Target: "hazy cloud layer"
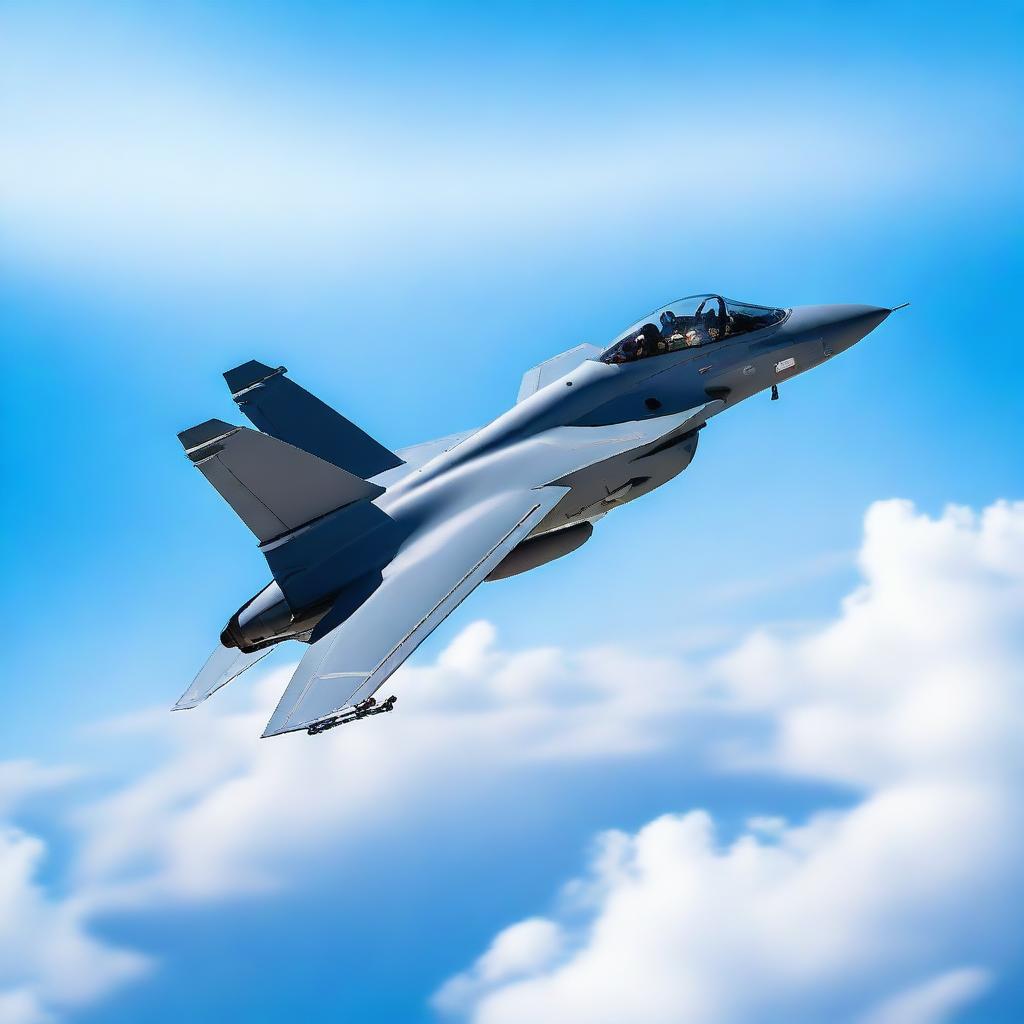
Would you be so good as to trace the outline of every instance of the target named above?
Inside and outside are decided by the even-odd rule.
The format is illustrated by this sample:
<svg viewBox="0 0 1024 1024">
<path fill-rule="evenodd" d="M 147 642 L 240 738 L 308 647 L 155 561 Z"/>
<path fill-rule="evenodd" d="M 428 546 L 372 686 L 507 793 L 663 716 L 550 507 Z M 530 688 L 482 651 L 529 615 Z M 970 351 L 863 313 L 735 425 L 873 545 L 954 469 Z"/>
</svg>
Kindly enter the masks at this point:
<svg viewBox="0 0 1024 1024">
<path fill-rule="evenodd" d="M 223 694 L 194 712 L 147 711 L 99 726 L 112 742 L 139 737 L 152 746 L 148 768 L 94 798 L 78 801 L 68 820 L 75 842 L 58 886 L 41 880 L 46 843 L 11 825 L 0 844 L 0 1023 L 29 1024 L 98 998 L 146 970 L 148 961 L 91 935 L 89 922 L 100 913 L 222 900 L 253 889 L 287 885 L 302 857 L 326 848 L 342 863 L 359 837 L 387 837 L 407 828 L 408 809 L 486 792 L 541 760 L 551 769 L 590 758 L 642 757 L 668 746 L 691 747 L 694 717 L 706 723 L 703 752 L 710 771 L 742 767 L 849 783 L 865 794 L 851 811 L 823 810 L 804 823 L 755 817 L 737 837 L 726 837 L 705 810 L 665 815 L 635 833 L 603 835 L 584 875 L 567 886 L 557 910 L 510 925 L 467 971 L 446 983 L 434 1000 L 439 1009 L 483 1021 L 757 1020 L 836 1019 L 850 1008 L 884 1024 L 934 1021 L 981 993 L 996 973 L 1019 843 L 1020 799 L 1012 782 L 1019 774 L 1021 615 L 1024 608 L 1024 505 L 997 504 L 979 516 L 958 508 L 931 520 L 903 502 L 882 502 L 869 510 L 860 561 L 864 580 L 834 621 L 797 637 L 773 631 L 756 632 L 717 660 L 661 660 L 618 649 L 503 651 L 487 622 L 467 627 L 432 664 L 405 667 L 395 681 L 401 700 L 396 715 L 314 740 L 298 735 L 263 742 L 257 738 L 288 673 L 283 668 L 240 683 L 241 711 Z M 0 788 L 9 807 L 32 804 L 34 791 L 74 783 L 74 770 L 21 763 L 0 768 Z M 739 722 L 761 721 L 769 740 L 754 745 Z M 312 786 L 311 779 L 370 780 L 374 785 Z"/>
<path fill-rule="evenodd" d="M 1021 799 L 1019 790 L 1024 602 L 1024 504 L 997 504 L 978 515 L 952 507 L 936 520 L 917 514 L 907 502 L 880 502 L 869 510 L 860 561 L 865 583 L 845 601 L 838 620 L 795 641 L 764 633 L 752 636 L 716 666 L 732 705 L 760 712 L 773 723 L 773 738 L 761 749 L 731 747 L 724 757 L 734 763 L 855 784 L 865 795 L 850 811 L 821 811 L 802 823 L 755 820 L 738 837 L 725 838 L 702 809 L 661 817 L 633 834 L 606 833 L 584 875 L 568 885 L 554 915 L 511 926 L 472 967 L 446 984 L 435 997 L 436 1006 L 486 1024 L 558 1021 L 837 1021 L 865 1014 L 865 1020 L 904 1024 L 942 1021 L 989 985 L 989 965 L 975 963 L 981 949 L 997 960 L 1016 927 L 1013 902 L 1020 897 Z M 521 951 L 524 926 L 539 952 L 525 963 Z"/>
<path fill-rule="evenodd" d="M 531 107 L 513 89 L 481 100 L 448 81 L 458 101 L 441 93 L 390 99 L 385 82 L 334 80 L 245 88 L 226 70 L 126 29 L 116 43 L 82 23 L 71 44 L 40 35 L 30 18 L 11 18 L 0 46 L 6 93 L 14 99 L 0 114 L 5 159 L 0 167 L 0 223 L 24 251 L 98 270 L 108 263 L 132 274 L 174 266 L 183 273 L 257 263 L 309 273 L 327 257 L 332 265 L 359 265 L 371 254 L 462 246 L 468 238 L 552 237 L 553 229 L 600 230 L 602 224 L 685 218 L 687 231 L 781 221 L 812 208 L 822 217 L 839 220 L 858 203 L 904 204 L 952 196 L 985 180 L 997 189 L 1015 184 L 1016 156 L 999 127 L 1014 110 L 996 89 L 951 88 L 947 80 L 903 81 L 899 104 L 864 91 L 860 79 L 839 74 L 783 84 L 767 67 L 757 74 L 758 89 L 728 75 L 697 91 L 688 77 L 595 76 L 583 99 L 553 93 Z"/>
<path fill-rule="evenodd" d="M 55 1011 L 92 1001 L 128 980 L 140 976 L 148 966 L 147 958 L 131 951 L 119 950 L 89 934 L 87 920 L 88 910 L 77 893 L 62 897 L 48 892 L 36 879 L 47 848 L 40 839 L 10 826 L 0 830 L 0 1024 L 34 1024 L 52 1019 Z"/>
<path fill-rule="evenodd" d="M 10 825 L 0 840 L 0 1024 L 35 1024 L 97 999 L 148 969 L 148 958 L 113 947 L 88 932 L 89 919 L 114 911 L 148 912 L 166 906 L 226 900 L 241 893 L 288 885 L 303 857 L 329 848 L 340 864 L 356 855 L 351 847 L 361 839 L 406 833 L 409 810 L 428 802 L 437 810 L 447 801 L 461 805 L 531 763 L 577 762 L 590 757 L 639 756 L 669 741 L 680 716 L 709 702 L 698 673 L 677 663 L 634 656 L 612 649 L 572 653 L 549 648 L 512 652 L 497 649 L 492 625 L 480 621 L 465 628 L 432 664 L 404 667 L 395 687 L 402 694 L 399 714 L 313 740 L 302 734 L 261 741 L 259 735 L 292 669 L 288 666 L 233 684 L 251 689 L 241 711 L 226 710 L 223 694 L 193 712 L 170 714 L 165 707 L 136 713 L 93 727 L 93 736 L 114 745 L 141 740 L 150 746 L 149 767 L 99 797 L 77 802 L 67 816 L 75 839 L 61 897 L 39 879 L 48 848 L 43 839 Z M 0 795 L 8 809 L 30 804 L 34 793 L 73 781 L 75 770 L 12 761 L 0 767 Z M 649 684 L 640 697 L 622 682 L 641 671 Z"/>
</svg>

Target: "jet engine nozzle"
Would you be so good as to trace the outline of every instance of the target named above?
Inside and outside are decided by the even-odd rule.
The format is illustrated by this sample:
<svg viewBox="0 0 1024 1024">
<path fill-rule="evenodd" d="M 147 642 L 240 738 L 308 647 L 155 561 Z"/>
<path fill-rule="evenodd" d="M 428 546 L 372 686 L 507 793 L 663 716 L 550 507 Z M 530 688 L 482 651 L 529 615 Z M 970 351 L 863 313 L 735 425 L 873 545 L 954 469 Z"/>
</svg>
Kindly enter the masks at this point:
<svg viewBox="0 0 1024 1024">
<path fill-rule="evenodd" d="M 235 647 L 242 651 L 249 652 L 297 633 L 295 615 L 274 581 L 256 595 L 233 615 L 221 633 L 221 643 L 227 647 Z"/>
</svg>

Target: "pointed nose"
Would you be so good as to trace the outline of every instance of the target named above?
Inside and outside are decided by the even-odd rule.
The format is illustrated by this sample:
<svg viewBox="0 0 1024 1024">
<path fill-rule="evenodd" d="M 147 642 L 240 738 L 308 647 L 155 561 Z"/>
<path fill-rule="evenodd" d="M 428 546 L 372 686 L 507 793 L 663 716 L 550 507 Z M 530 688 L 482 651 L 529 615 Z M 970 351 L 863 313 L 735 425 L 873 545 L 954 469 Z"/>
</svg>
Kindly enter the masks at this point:
<svg viewBox="0 0 1024 1024">
<path fill-rule="evenodd" d="M 837 354 L 853 346 L 887 318 L 891 309 L 866 305 L 843 305 L 842 304 L 799 307 L 794 310 L 789 322 L 792 330 L 813 333 L 820 336 L 830 354 Z"/>
<path fill-rule="evenodd" d="M 846 350 L 861 340 L 887 318 L 892 310 L 885 308 L 870 306 L 845 306 L 837 308 L 837 315 L 829 330 L 831 346 L 836 353 Z"/>
</svg>

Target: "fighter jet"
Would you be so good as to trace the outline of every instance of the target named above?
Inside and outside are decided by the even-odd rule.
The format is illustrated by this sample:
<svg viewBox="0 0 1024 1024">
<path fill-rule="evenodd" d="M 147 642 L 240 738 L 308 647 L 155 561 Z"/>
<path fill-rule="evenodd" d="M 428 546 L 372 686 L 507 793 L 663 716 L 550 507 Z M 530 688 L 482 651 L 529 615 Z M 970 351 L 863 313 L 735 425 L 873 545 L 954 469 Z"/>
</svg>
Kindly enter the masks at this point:
<svg viewBox="0 0 1024 1024">
<path fill-rule="evenodd" d="M 178 434 L 187 456 L 256 536 L 273 580 L 230 617 L 216 649 L 174 709 L 193 708 L 286 640 L 300 641 L 307 648 L 263 734 L 267 737 L 304 729 L 311 735 L 394 708 L 395 696 L 378 702 L 375 694 L 415 649 L 478 585 L 528 571 L 574 551 L 588 540 L 602 517 L 664 484 L 688 467 L 701 432 L 713 418 L 766 389 L 777 399 L 779 384 L 838 355 L 865 337 L 894 310 L 865 304 L 773 308 L 737 302 L 714 293 L 682 298 L 647 315 L 602 348 L 583 343 L 527 371 L 514 406 L 478 429 L 392 451 L 288 378 L 285 367 L 250 361 L 223 374 L 235 402 L 256 430 L 212 419 Z"/>
</svg>

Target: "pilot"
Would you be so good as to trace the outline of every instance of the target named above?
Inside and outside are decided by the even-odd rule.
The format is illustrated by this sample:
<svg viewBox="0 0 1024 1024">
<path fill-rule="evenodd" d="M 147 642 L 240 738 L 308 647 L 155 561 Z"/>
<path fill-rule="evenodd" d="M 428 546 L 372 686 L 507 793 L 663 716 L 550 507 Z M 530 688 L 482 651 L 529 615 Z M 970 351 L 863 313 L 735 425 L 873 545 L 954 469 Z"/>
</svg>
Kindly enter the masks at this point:
<svg viewBox="0 0 1024 1024">
<path fill-rule="evenodd" d="M 686 344 L 685 337 L 685 323 L 671 311 L 664 311 L 659 318 L 662 326 L 662 335 L 665 340 L 665 349 L 672 350 Z"/>
<path fill-rule="evenodd" d="M 638 358 L 644 358 L 657 355 L 667 350 L 667 345 L 656 325 L 652 323 L 646 323 L 636 337 L 638 348 Z"/>
<path fill-rule="evenodd" d="M 623 339 L 617 347 L 613 357 L 614 363 L 623 363 L 630 362 L 640 357 L 638 342 L 640 339 L 634 337 Z"/>
</svg>

